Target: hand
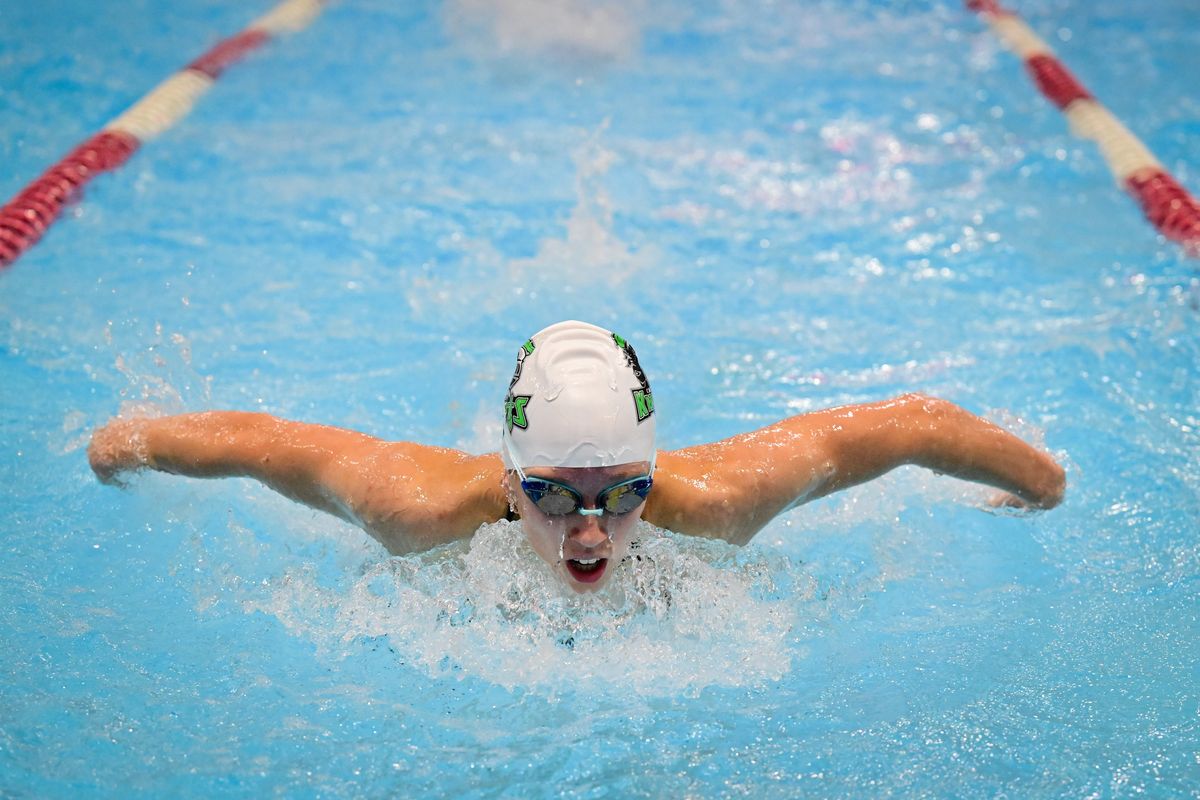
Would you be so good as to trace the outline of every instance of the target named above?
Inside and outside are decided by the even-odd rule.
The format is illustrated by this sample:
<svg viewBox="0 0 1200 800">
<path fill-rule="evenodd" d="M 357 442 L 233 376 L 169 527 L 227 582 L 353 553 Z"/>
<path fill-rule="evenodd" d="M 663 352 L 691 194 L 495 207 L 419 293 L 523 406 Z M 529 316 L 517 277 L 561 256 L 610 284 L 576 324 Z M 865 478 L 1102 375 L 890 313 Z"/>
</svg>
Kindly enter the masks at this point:
<svg viewBox="0 0 1200 800">
<path fill-rule="evenodd" d="M 1009 492 L 997 492 L 990 495 L 987 500 L 985 510 L 999 514 L 1008 514 L 1016 516 L 1032 513 L 1035 509 L 1019 497 Z"/>
<path fill-rule="evenodd" d="M 987 504 L 990 509 L 1024 512 L 1030 512 L 1054 508 L 1061 502 L 1065 491 L 1065 471 L 1048 454 L 1040 453 L 1039 466 L 1043 478 L 1036 484 L 1032 484 L 1021 496 L 1008 492 L 995 493 L 988 499 Z"/>
<path fill-rule="evenodd" d="M 88 448 L 89 464 L 100 481 L 106 484 L 121 485 L 117 476 L 122 472 L 140 469 L 147 464 L 147 448 L 145 438 L 145 430 L 150 420 L 145 418 L 122 419 L 114 418 L 94 432 Z"/>
<path fill-rule="evenodd" d="M 1039 478 L 1024 495 L 1023 500 L 1027 506 L 1036 509 L 1050 509 L 1055 507 L 1062 501 L 1066 487 L 1066 472 L 1048 453 L 1040 452 L 1041 462 L 1039 472 Z"/>
</svg>

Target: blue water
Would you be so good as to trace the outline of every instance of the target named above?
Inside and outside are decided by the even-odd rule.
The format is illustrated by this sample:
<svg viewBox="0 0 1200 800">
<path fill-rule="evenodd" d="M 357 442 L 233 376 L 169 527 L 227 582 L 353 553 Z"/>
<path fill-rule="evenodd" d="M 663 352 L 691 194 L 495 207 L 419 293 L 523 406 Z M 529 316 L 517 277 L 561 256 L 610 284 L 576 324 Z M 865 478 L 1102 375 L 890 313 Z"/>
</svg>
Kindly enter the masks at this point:
<svg viewBox="0 0 1200 800">
<path fill-rule="evenodd" d="M 230 71 L 190 117 L 99 181 L 40 245 L 0 277 L 0 796 L 113 796 L 1196 797 L 1200 783 L 1200 381 L 1200 283 L 1194 262 L 1154 235 L 1087 142 L 1078 141 L 977 19 L 953 2 L 614 3 L 584 26 L 579 4 L 456 0 L 443 4 L 345 0 L 313 24 Z M 643 530 L 652 559 L 617 575 L 611 593 L 585 601 L 562 596 L 510 523 L 485 526 L 470 543 L 394 560 L 360 532 L 238 480 L 203 482 L 146 474 L 121 491 L 94 481 L 83 454 L 90 429 L 116 414 L 248 408 L 479 452 L 492 449 L 515 344 L 547 323 L 572 316 L 611 326 L 633 341 L 654 387 L 665 448 L 725 437 L 806 410 L 920 390 L 944 396 L 1042 443 L 1068 465 L 1070 489 L 1060 509 L 1026 518 L 985 513 L 986 490 L 911 469 L 787 514 L 742 549 Z M 267 7 L 264 2 L 4 3 L 0 43 L 0 192 L 5 198 L 181 64 Z M 1200 190 L 1199 11 L 1190 0 L 1144 3 L 1020 0 L 1018 10 L 1184 183 Z"/>
</svg>

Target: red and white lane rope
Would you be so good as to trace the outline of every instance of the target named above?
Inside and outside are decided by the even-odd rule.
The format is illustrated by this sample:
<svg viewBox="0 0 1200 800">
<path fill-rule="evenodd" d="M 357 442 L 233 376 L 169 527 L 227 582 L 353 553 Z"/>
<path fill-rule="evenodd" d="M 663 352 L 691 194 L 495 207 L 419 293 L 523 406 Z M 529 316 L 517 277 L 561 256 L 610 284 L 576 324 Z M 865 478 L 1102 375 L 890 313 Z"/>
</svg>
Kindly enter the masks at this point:
<svg viewBox="0 0 1200 800">
<path fill-rule="evenodd" d="M 1148 220 L 1166 237 L 1182 244 L 1191 255 L 1200 257 L 1200 203 L 1158 162 L 1145 145 L 1088 92 L 1086 88 L 1070 73 L 1045 42 L 1015 13 L 1000 6 L 998 0 L 966 0 L 967 6 L 981 15 L 1006 46 L 1022 59 L 1040 91 L 1063 111 L 1076 135 L 1095 141 L 1118 182 L 1139 202 Z"/>
<path fill-rule="evenodd" d="M 40 239 L 45 230 L 59 217 L 63 209 L 95 175 L 118 168 L 145 142 L 164 132 L 188 114 L 200 97 L 209 89 L 224 70 L 273 37 L 303 29 L 318 15 L 326 0 L 285 0 L 239 33 L 222 41 L 162 83 L 32 182 L 0 209 L 0 269 L 11 264 Z"/>
</svg>

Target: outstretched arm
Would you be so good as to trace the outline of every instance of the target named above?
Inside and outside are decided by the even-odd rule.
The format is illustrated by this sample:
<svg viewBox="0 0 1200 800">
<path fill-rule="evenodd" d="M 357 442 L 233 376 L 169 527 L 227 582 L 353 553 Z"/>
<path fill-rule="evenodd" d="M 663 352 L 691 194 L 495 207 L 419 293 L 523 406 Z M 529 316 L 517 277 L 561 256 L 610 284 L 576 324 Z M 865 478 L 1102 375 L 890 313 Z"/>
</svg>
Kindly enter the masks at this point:
<svg viewBox="0 0 1200 800">
<path fill-rule="evenodd" d="M 1006 431 L 949 402 L 921 395 L 906 395 L 889 401 L 835 408 L 794 417 L 759 430 L 715 443 L 660 454 L 653 491 L 644 514 L 650 522 L 681 532 L 745 543 L 778 513 L 817 498 L 869 480 L 905 464 L 914 464 L 953 476 L 994 486 L 1014 494 L 1013 502 L 1049 509 L 1060 502 L 1065 486 L 1065 472 L 1051 457 Z"/>
<path fill-rule="evenodd" d="M 194 477 L 250 476 L 292 499 L 359 525 L 395 554 L 423 549 L 457 538 L 469 537 L 482 523 L 503 517 L 506 505 L 500 481 L 502 468 L 497 455 L 471 456 L 463 452 L 403 442 L 389 442 L 349 430 L 284 420 L 265 414 L 238 412 L 208 412 L 160 418 L 114 419 L 94 433 L 88 452 L 91 466 L 102 482 L 115 482 L 119 473 L 147 468 Z"/>
</svg>

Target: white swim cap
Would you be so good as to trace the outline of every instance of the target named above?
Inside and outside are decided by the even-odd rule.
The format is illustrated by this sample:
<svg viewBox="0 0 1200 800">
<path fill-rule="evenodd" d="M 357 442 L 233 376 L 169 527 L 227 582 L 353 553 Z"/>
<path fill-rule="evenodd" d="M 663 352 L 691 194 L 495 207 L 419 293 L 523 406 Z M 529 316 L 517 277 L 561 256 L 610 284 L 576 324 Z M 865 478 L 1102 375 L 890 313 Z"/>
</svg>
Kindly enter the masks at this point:
<svg viewBox="0 0 1200 800">
<path fill-rule="evenodd" d="M 539 466 L 560 467 L 600 467 L 642 461 L 655 461 L 655 424 L 652 393 L 633 349 L 620 335 L 579 321 L 564 321 L 543 329 L 522 345 L 505 401 L 501 452 L 506 468 Z"/>
</svg>

